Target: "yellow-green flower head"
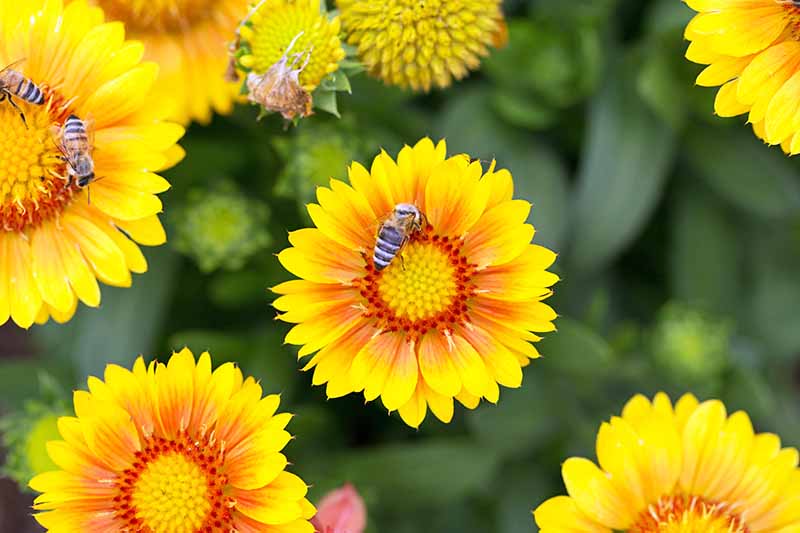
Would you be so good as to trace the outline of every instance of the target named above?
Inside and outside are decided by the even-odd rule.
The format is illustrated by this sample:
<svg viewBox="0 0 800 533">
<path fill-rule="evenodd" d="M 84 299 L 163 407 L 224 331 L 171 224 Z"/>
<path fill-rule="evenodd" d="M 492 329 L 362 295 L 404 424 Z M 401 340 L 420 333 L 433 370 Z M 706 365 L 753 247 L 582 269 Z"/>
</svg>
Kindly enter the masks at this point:
<svg viewBox="0 0 800 533">
<path fill-rule="evenodd" d="M 264 226 L 269 214 L 267 206 L 244 195 L 230 182 L 223 182 L 215 187 L 205 190 L 195 190 L 189 193 L 186 206 L 174 214 L 175 237 L 174 244 L 177 249 L 194 258 L 200 269 L 207 272 L 222 268 L 233 270 L 241 268 L 250 257 L 267 246 L 271 239 Z"/>
<path fill-rule="evenodd" d="M 246 70 L 259 74 L 263 74 L 283 57 L 290 44 L 296 37 L 290 53 L 310 54 L 308 62 L 299 74 L 300 84 L 305 91 L 313 92 L 326 76 L 338 70 L 340 61 L 346 56 L 339 37 L 340 22 L 338 17 L 329 18 L 320 8 L 320 0 L 267 0 L 259 3 L 254 3 L 255 10 L 240 31 L 240 43 L 236 54 L 239 58 L 239 66 Z"/>
<path fill-rule="evenodd" d="M 3 447 L 8 450 L 6 460 L 0 473 L 6 475 L 18 483 L 19 487 L 25 488 L 29 480 L 35 475 L 54 469 L 55 465 L 48 455 L 46 447 L 48 441 L 59 439 L 57 424 L 58 417 L 67 414 L 66 406 L 58 402 L 47 403 L 36 401 L 27 402 L 23 409 L 5 416 L 0 422 Z"/>
<path fill-rule="evenodd" d="M 728 322 L 710 316 L 687 306 L 674 303 L 667 305 L 660 314 L 652 339 L 654 352 L 657 362 L 679 380 L 706 380 L 717 376 L 724 368 L 729 354 L 731 327 Z"/>
<path fill-rule="evenodd" d="M 428 92 L 433 85 L 442 88 L 449 86 L 454 79 L 460 79 L 479 66 L 481 56 L 488 56 L 488 46 L 504 44 L 505 27 L 500 0 L 427 0 L 423 2 L 416 0 L 337 0 L 348 43 L 357 47 L 359 57 L 372 76 L 382 79 L 385 83 Z"/>
<path fill-rule="evenodd" d="M 275 186 L 276 194 L 290 196 L 297 199 L 302 213 L 306 213 L 305 204 L 315 201 L 316 187 L 328 185 L 331 178 L 342 179 L 346 177 L 346 169 L 351 161 L 363 159 L 369 154 L 368 144 L 365 138 L 343 120 L 342 123 L 319 123 L 298 128 L 294 136 L 290 138 L 283 136 L 275 139 L 275 145 L 286 162 Z"/>
</svg>

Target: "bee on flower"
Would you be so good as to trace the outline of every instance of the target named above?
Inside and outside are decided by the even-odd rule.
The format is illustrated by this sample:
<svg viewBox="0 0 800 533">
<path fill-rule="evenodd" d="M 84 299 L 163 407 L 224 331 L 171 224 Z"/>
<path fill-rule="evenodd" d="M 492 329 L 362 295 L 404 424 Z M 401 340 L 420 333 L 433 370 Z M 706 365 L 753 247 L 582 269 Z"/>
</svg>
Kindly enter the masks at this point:
<svg viewBox="0 0 800 533">
<path fill-rule="evenodd" d="M 1 1 L 0 65 L 10 65 L 0 76 L 0 97 L 8 101 L 0 105 L 0 151 L 5 155 L 0 160 L 0 326 L 10 319 L 22 328 L 50 320 L 68 322 L 80 303 L 97 308 L 101 300 L 100 282 L 117 287 L 131 287 L 133 273 L 146 273 L 148 265 L 139 247 L 164 244 L 166 237 L 158 216 L 163 207 L 157 194 L 169 189 L 169 183 L 156 173 L 176 164 L 184 154 L 176 143 L 185 132 L 182 126 L 165 121 L 167 114 L 153 90 L 159 66 L 141 61 L 142 43 L 125 40 L 125 29 L 119 22 L 106 22 L 102 11 L 80 0 L 66 5 L 45 0 Z M 94 117 L 93 128 L 89 126 L 88 117 Z M 89 203 L 88 184 L 93 192 Z M 88 54 L 86 42 L 93 43 Z"/>
<path fill-rule="evenodd" d="M 289 233 L 290 246 L 277 256 L 284 267 L 299 278 L 272 288 L 280 296 L 274 303 L 280 319 L 294 324 L 285 341 L 300 346 L 299 357 L 311 356 L 303 370 L 314 369 L 313 384 L 326 384 L 328 398 L 361 392 L 368 401 L 380 398 L 388 411 L 397 411 L 408 426 L 419 427 L 429 409 L 444 423 L 452 420 L 455 400 L 472 409 L 483 399 L 497 403 L 501 386 L 520 387 L 523 367 L 540 355 L 532 343 L 540 339 L 537 333 L 553 331 L 556 313 L 545 303 L 559 277 L 546 270 L 556 260 L 553 251 L 531 243 L 535 230 L 526 222 L 531 208 L 527 201 L 513 199 L 513 181 L 509 171 L 497 169 L 494 160 L 486 167 L 464 155 L 447 157 L 445 141 L 435 144 L 427 138 L 401 150 L 396 161 L 384 152 L 375 158 L 370 171 L 355 161 L 349 169 L 349 184 L 332 178 L 329 187 L 317 188 L 317 203 L 308 204 L 308 212 L 316 227 Z"/>
</svg>

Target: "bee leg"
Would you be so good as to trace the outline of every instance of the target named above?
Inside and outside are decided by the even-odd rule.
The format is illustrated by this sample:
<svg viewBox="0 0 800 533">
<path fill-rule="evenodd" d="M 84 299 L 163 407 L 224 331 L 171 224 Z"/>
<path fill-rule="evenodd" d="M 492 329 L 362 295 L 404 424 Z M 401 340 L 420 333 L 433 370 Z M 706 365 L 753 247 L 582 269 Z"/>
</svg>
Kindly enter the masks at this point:
<svg viewBox="0 0 800 533">
<path fill-rule="evenodd" d="M 7 98 L 9 103 L 19 112 L 19 115 L 22 121 L 26 128 L 27 130 L 28 128 L 27 122 L 23 112 L 10 96 L 11 95 L 5 94 L 6 98 Z"/>
</svg>

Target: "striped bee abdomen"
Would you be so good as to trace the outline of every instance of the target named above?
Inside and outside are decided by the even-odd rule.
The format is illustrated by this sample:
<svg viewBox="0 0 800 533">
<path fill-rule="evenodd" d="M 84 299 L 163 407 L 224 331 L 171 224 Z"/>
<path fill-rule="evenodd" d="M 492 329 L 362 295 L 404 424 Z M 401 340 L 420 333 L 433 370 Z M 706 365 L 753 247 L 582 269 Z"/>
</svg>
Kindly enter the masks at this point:
<svg viewBox="0 0 800 533">
<path fill-rule="evenodd" d="M 86 132 L 86 128 L 82 120 L 80 120 L 76 115 L 70 115 L 67 119 L 64 126 L 64 141 L 87 141 L 88 137 Z"/>
<path fill-rule="evenodd" d="M 40 105 L 44 103 L 44 94 L 38 86 L 26 78 L 22 77 L 14 93 L 21 98 L 33 104 Z"/>
<path fill-rule="evenodd" d="M 395 227 L 384 225 L 379 232 L 374 250 L 373 259 L 375 267 L 379 271 L 387 267 L 397 254 L 401 247 L 405 238 L 402 232 Z"/>
</svg>

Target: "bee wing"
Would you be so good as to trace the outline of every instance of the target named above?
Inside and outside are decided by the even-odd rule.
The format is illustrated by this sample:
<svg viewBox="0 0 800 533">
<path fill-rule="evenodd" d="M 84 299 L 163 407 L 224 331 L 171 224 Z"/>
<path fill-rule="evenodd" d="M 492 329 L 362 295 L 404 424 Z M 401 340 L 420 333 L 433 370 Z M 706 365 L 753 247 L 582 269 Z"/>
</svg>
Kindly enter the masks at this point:
<svg viewBox="0 0 800 533">
<path fill-rule="evenodd" d="M 50 128 L 50 136 L 53 141 L 55 146 L 61 151 L 62 155 L 66 156 L 65 150 L 63 146 L 63 127 L 56 124 L 53 124 Z"/>
<path fill-rule="evenodd" d="M 3 68 L 0 70 L 0 74 L 25 61 L 27 59 L 25 58 L 21 58 L 7 65 Z"/>
<path fill-rule="evenodd" d="M 94 150 L 95 146 L 95 124 L 96 122 L 94 117 L 90 112 L 83 121 L 86 132 L 89 145 L 88 149 L 90 154 Z"/>
</svg>

